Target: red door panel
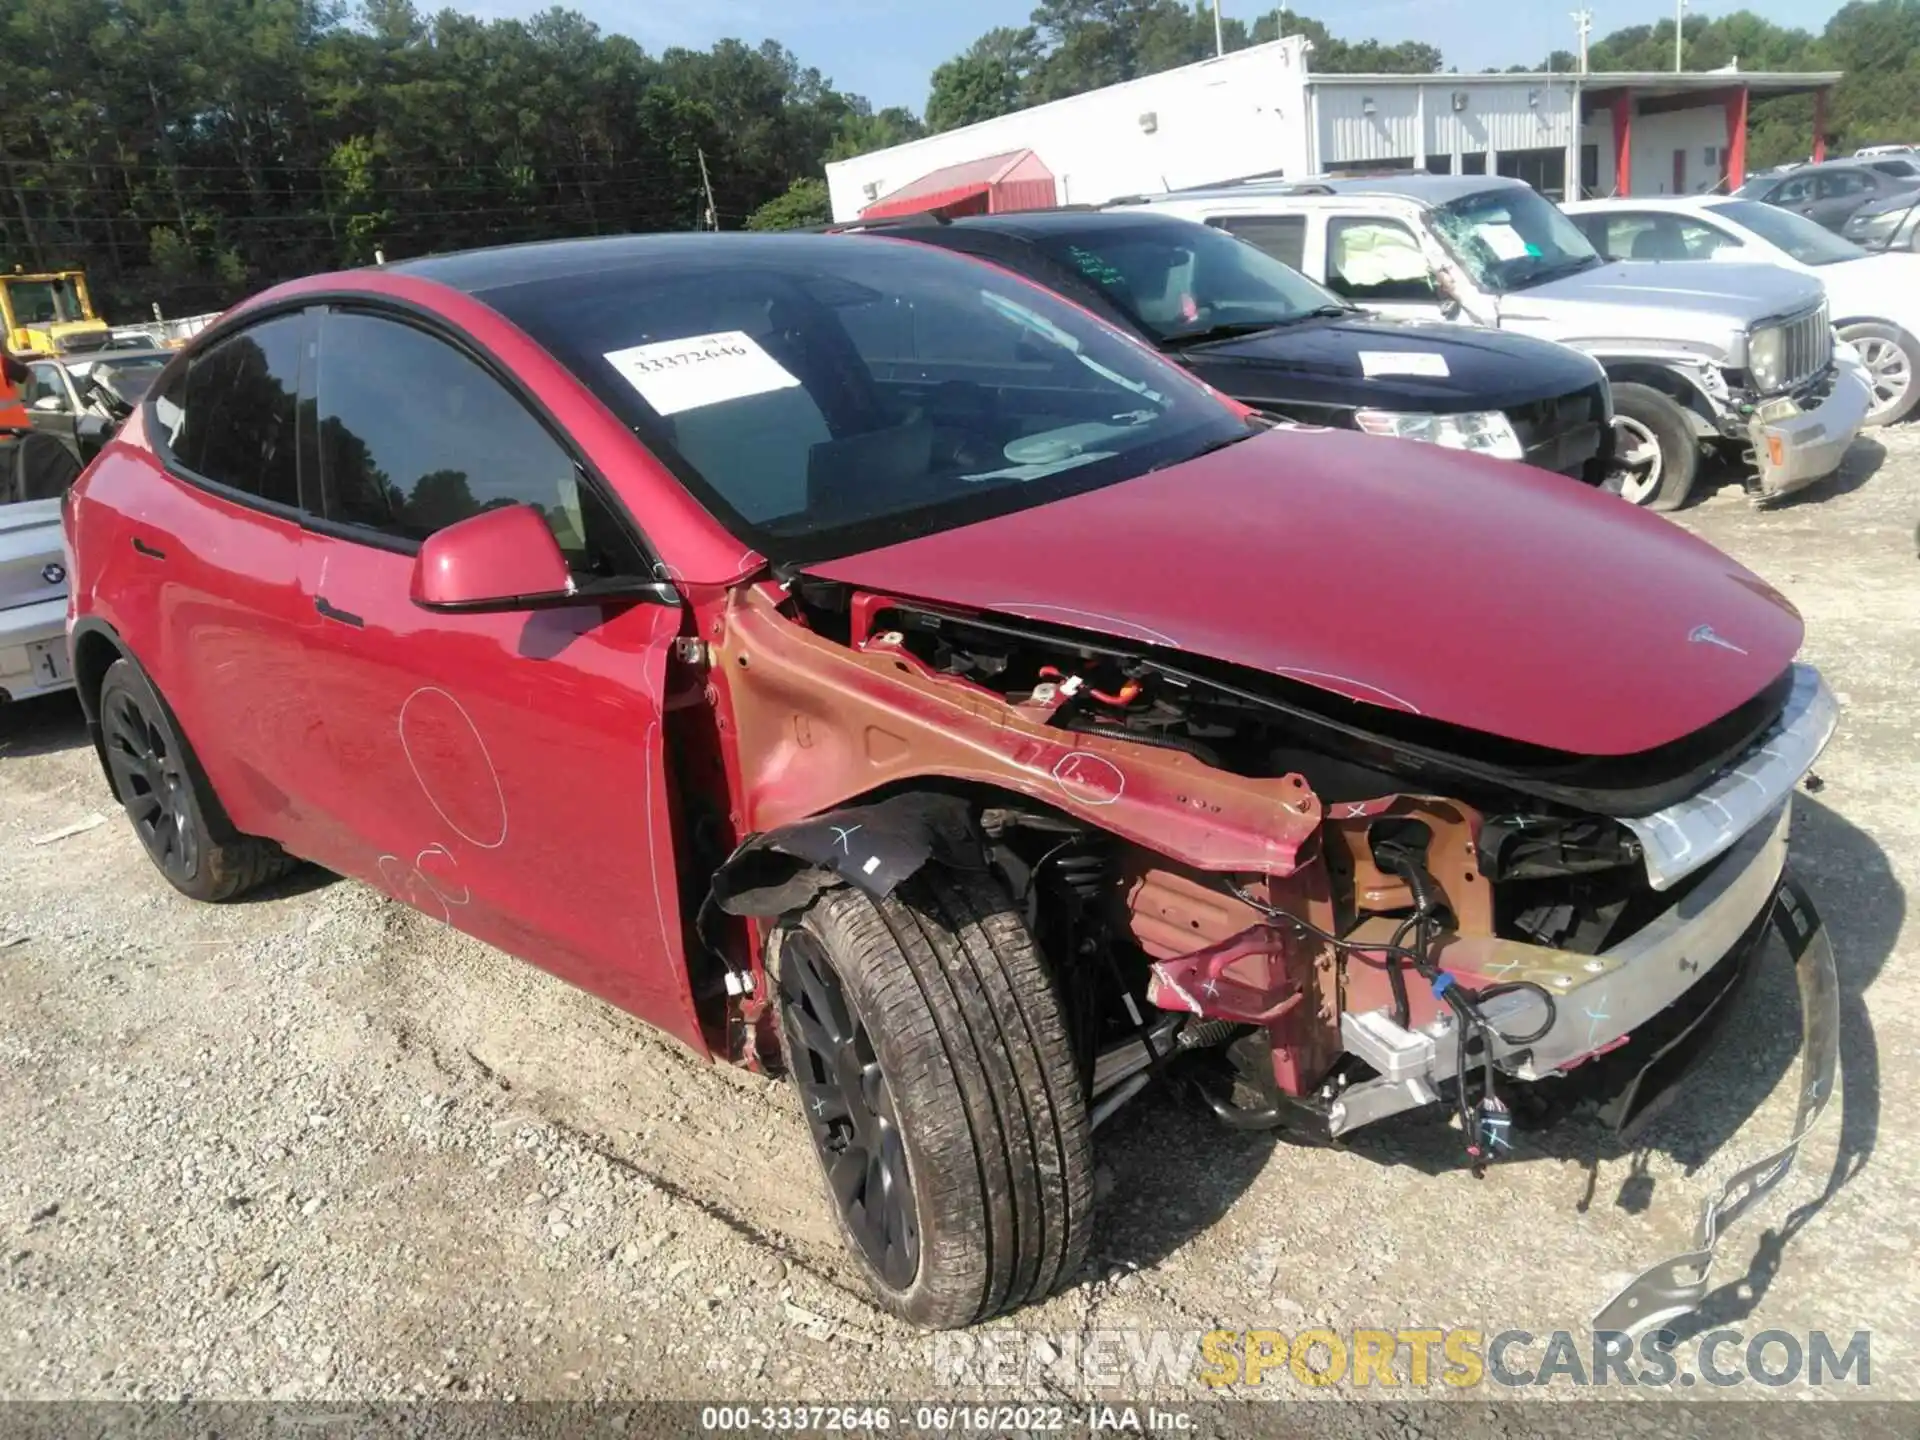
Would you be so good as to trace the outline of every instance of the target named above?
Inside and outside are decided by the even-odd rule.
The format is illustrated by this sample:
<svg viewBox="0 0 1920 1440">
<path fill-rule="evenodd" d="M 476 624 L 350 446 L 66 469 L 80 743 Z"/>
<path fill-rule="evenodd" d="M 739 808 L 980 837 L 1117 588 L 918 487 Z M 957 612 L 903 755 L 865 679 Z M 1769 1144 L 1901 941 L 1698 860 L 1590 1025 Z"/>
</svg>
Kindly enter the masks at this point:
<svg viewBox="0 0 1920 1440">
<path fill-rule="evenodd" d="M 104 456 L 91 474 L 80 512 L 80 544 L 102 601 L 89 608 L 110 622 L 171 707 L 233 821 L 243 831 L 276 839 L 300 852 L 312 795 L 299 760 L 315 729 L 312 709 L 304 703 L 304 635 L 313 612 L 301 606 L 300 551 L 309 538 L 295 521 L 240 504 L 166 474 L 148 453 L 123 445 Z"/>
<path fill-rule="evenodd" d="M 661 722 L 661 695 L 668 650 L 680 624 L 678 611 L 655 603 L 494 615 L 438 615 L 410 604 L 411 557 L 351 540 L 314 535 L 305 572 L 306 605 L 320 618 L 308 656 L 307 685 L 324 699 L 317 743 L 305 759 L 328 796 L 323 862 L 604 997 L 706 1053 L 686 981 Z"/>
</svg>

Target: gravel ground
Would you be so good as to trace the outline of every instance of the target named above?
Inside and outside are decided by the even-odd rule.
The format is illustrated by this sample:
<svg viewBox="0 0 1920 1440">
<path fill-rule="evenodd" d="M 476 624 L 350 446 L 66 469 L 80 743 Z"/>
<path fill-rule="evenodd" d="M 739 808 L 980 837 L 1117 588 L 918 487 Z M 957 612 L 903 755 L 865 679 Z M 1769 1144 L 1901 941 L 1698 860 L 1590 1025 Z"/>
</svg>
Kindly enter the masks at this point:
<svg viewBox="0 0 1920 1440">
<path fill-rule="evenodd" d="M 837 1251 L 798 1114 L 781 1086 L 705 1065 L 583 994 L 352 883 L 306 873 L 251 904 L 197 908 L 163 885 L 109 801 L 72 703 L 55 699 L 0 712 L 0 1398 L 703 1398 L 1202 1396 L 1197 1383 L 1050 1370 L 1014 1392 L 958 1367 L 966 1342 L 919 1337 L 866 1305 Z M 1776 946 L 1733 1031 L 1685 1105 L 1630 1149 L 1585 1126 L 1522 1138 L 1518 1157 L 1477 1182 L 1462 1169 L 1452 1132 L 1403 1116 L 1341 1148 L 1302 1148 L 1224 1131 L 1177 1094 L 1148 1093 L 1101 1132 L 1098 1252 L 1073 1289 L 985 1332 L 1034 1354 L 1115 1332 L 1443 1327 L 1573 1331 L 1630 1271 L 1683 1245 L 1702 1197 L 1789 1126 L 1798 1024 L 1790 971 Z M 1887 1136 L 1879 1117 L 1920 1111 L 1920 1086 L 1901 1060 L 1920 1048 L 1920 934 L 1905 897 L 1920 878 L 1920 726 L 1912 706 L 1920 609 L 1920 428 L 1858 445 L 1844 474 L 1790 505 L 1757 513 L 1730 486 L 1679 518 L 1783 588 L 1807 616 L 1807 651 L 1842 696 L 1842 728 L 1796 814 L 1795 862 L 1830 924 L 1839 958 L 1845 1022 L 1843 1113 L 1811 1142 L 1794 1176 L 1724 1246 L 1710 1319 L 1745 1331 L 1872 1331 L 1873 1398 L 1918 1398 L 1915 1149 Z M 1303 1393 L 1283 1370 L 1259 1394 Z"/>
</svg>

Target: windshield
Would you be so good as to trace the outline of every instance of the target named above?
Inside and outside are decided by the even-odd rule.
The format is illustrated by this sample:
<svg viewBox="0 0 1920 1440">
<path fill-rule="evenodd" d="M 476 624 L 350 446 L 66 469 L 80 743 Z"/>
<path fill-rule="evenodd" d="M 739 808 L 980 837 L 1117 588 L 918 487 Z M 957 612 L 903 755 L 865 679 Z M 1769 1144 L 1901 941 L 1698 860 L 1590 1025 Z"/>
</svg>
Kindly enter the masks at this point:
<svg viewBox="0 0 1920 1440">
<path fill-rule="evenodd" d="M 1862 258 L 1867 252 L 1816 223 L 1803 217 L 1771 205 L 1748 200 L 1735 199 L 1709 206 L 1711 211 L 1750 231 L 1803 264 L 1818 266 Z"/>
<path fill-rule="evenodd" d="M 655 450 L 721 522 L 776 562 L 821 559 L 959 525 L 1138 476 L 1255 433 L 1241 413 L 1143 345 L 1010 273 L 932 247 L 863 236 L 786 237 L 661 247 L 657 264 L 513 285 L 484 297 L 559 357 Z"/>
<path fill-rule="evenodd" d="M 14 313 L 16 326 L 45 325 L 82 320 L 84 316 L 74 281 L 68 278 L 53 280 L 5 280 L 4 284 Z"/>
<path fill-rule="evenodd" d="M 1433 210 L 1433 227 L 1443 245 L 1481 289 L 1496 293 L 1520 289 L 1601 263 L 1589 241 L 1559 209 L 1530 188 L 1513 186 L 1466 196 Z"/>
<path fill-rule="evenodd" d="M 1233 330 L 1254 330 L 1290 324 L 1321 312 L 1351 308 L 1336 296 L 1260 250 L 1220 230 L 1202 224 L 1157 220 L 1139 224 L 1090 225 L 1083 230 L 1050 231 L 1034 239 L 1038 249 L 1099 288 L 1111 303 L 1160 342 L 1172 342 Z"/>
<path fill-rule="evenodd" d="M 1891 176 L 1906 178 L 1920 176 L 1920 166 L 1916 166 L 1911 160 L 1902 158 L 1871 161 L 1870 168 Z"/>
</svg>

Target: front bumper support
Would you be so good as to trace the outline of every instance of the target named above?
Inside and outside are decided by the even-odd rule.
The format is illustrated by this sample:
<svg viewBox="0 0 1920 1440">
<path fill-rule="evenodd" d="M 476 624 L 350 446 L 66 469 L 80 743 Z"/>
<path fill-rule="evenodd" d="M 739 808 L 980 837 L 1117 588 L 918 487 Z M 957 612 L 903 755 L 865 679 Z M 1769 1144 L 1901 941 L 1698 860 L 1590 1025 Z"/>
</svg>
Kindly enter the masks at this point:
<svg viewBox="0 0 1920 1440">
<path fill-rule="evenodd" d="M 1864 423 L 1872 403 L 1872 388 L 1864 367 L 1849 352 L 1836 354 L 1836 372 L 1827 393 L 1807 410 L 1791 400 L 1767 402 L 1746 428 L 1747 439 L 1754 449 L 1760 497 L 1774 500 L 1799 490 L 1837 470 Z"/>
<path fill-rule="evenodd" d="M 1737 1171 L 1702 1208 L 1691 1247 L 1648 1268 L 1599 1309 L 1592 1321 L 1595 1332 L 1617 1332 L 1636 1338 L 1698 1308 L 1707 1296 L 1715 1251 L 1726 1230 L 1787 1176 L 1804 1140 L 1822 1118 L 1833 1097 L 1838 1069 L 1839 1015 L 1837 975 L 1830 940 L 1804 889 L 1790 875 L 1782 884 L 1772 916 L 1795 964 L 1802 1009 L 1803 1050 L 1796 1118 L 1791 1136 L 1784 1144 Z"/>
<path fill-rule="evenodd" d="M 1732 949 L 1770 903 L 1785 867 L 1791 805 L 1786 801 L 1739 839 L 1710 873 L 1667 910 L 1616 946 L 1592 956 L 1488 937 L 1457 938 L 1442 944 L 1435 957 L 1440 967 L 1476 988 L 1526 980 L 1546 990 L 1555 999 L 1552 1024 L 1541 1038 L 1518 1045 L 1496 1040 L 1493 1057 L 1503 1072 L 1527 1082 L 1542 1079 L 1611 1049 L 1677 1001 Z M 1385 1009 L 1341 1014 L 1344 1047 L 1368 1063 L 1390 1086 L 1418 1080 L 1430 1087 L 1453 1079 L 1458 1038 L 1450 1011 L 1424 1025 L 1404 1029 Z M 1499 994 L 1481 1006 L 1496 1031 L 1529 1034 L 1543 1022 L 1545 1006 L 1534 993 L 1521 991 Z M 1424 1088 L 1404 1092 L 1409 1106 L 1431 1092 Z M 1373 1120 L 1393 1110 L 1381 1108 L 1364 1096 Z"/>
</svg>

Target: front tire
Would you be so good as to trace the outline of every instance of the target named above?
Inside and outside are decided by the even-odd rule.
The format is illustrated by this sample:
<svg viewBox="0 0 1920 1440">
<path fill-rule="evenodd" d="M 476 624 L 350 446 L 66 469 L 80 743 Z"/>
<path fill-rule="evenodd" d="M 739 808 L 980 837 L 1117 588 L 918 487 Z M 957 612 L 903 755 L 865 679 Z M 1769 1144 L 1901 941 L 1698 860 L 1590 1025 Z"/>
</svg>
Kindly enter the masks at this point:
<svg viewBox="0 0 1920 1440">
<path fill-rule="evenodd" d="M 128 659 L 115 660 L 103 677 L 97 703 L 106 760 L 116 794 L 155 867 L 180 892 L 195 900 L 217 903 L 232 900 L 266 882 L 289 873 L 297 863 L 269 840 L 236 834 L 223 821 L 216 829 L 208 816 L 224 816 L 173 717 L 143 673 Z"/>
<path fill-rule="evenodd" d="M 783 920 L 771 944 L 784 1046 L 840 1227 L 880 1304 L 913 1324 L 937 1329 L 965 1326 L 1045 1297 L 1078 1271 L 1092 1228 L 1091 1130 L 1062 1008 L 1037 948 L 1012 902 L 990 878 L 927 868 L 882 900 L 845 885 L 824 891 L 808 909 Z"/>
<path fill-rule="evenodd" d="M 1868 372 L 1873 401 L 1864 423 L 1870 427 L 1888 426 L 1906 418 L 1920 401 L 1920 342 L 1896 326 L 1879 322 L 1859 322 L 1839 328 L 1839 337 L 1854 346 Z"/>
<path fill-rule="evenodd" d="M 1692 491 L 1699 463 L 1700 446 L 1688 413 L 1670 397 L 1648 386 L 1627 382 L 1613 386 L 1616 452 L 1614 472 L 1605 487 L 1630 502 L 1658 512 L 1678 510 Z"/>
</svg>

